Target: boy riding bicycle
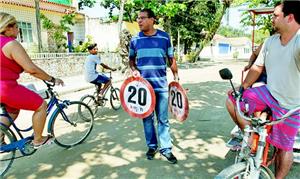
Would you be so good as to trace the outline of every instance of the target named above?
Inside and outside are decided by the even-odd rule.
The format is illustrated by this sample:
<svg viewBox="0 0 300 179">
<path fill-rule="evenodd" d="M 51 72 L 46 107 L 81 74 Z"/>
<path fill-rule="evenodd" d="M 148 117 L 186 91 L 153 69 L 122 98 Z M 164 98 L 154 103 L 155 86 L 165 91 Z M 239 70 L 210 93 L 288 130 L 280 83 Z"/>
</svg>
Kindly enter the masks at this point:
<svg viewBox="0 0 300 179">
<path fill-rule="evenodd" d="M 99 94 L 100 97 L 104 95 L 103 94 L 106 89 L 111 83 L 111 79 L 105 75 L 97 72 L 96 69 L 97 64 L 101 65 L 103 68 L 108 69 L 112 71 L 116 71 L 116 69 L 114 68 L 112 68 L 101 62 L 101 59 L 97 56 L 98 52 L 97 44 L 95 43 L 88 46 L 88 50 L 90 54 L 90 55 L 87 56 L 84 67 L 85 80 L 88 82 L 89 82 L 98 86 Z M 101 89 L 102 82 L 104 85 L 105 86 Z"/>
</svg>

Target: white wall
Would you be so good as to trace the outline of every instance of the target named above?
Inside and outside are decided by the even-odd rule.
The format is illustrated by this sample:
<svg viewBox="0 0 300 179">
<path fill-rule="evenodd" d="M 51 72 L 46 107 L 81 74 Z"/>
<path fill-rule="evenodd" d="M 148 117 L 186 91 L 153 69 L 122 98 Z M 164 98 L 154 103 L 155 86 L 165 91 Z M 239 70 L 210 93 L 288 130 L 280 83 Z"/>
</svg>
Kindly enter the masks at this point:
<svg viewBox="0 0 300 179">
<path fill-rule="evenodd" d="M 86 29 L 86 35 L 90 35 L 93 37 L 93 41 L 98 44 L 98 48 L 103 51 L 115 51 L 118 46 L 119 41 L 118 32 L 118 27 L 117 23 L 101 23 L 101 21 L 97 18 L 89 18 L 91 19 L 87 19 L 86 24 L 87 28 Z"/>
</svg>

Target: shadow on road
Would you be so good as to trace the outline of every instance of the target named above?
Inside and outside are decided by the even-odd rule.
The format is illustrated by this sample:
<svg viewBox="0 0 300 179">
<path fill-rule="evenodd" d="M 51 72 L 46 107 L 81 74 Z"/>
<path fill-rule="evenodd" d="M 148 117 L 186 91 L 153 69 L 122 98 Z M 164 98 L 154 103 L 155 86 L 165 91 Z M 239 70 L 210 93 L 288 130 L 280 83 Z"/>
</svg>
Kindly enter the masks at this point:
<svg viewBox="0 0 300 179">
<path fill-rule="evenodd" d="M 234 125 L 230 120 L 225 108 L 226 91 L 230 88 L 228 82 L 203 82 L 195 84 L 184 84 L 183 87 L 190 89 L 188 95 L 190 107 L 190 111 L 188 119 L 182 123 L 171 118 L 171 132 L 174 146 L 173 150 L 178 160 L 178 164 L 174 165 L 168 164 L 158 153 L 153 161 L 148 161 L 145 157 L 146 149 L 141 119 L 134 119 L 129 117 L 122 109 L 118 111 L 106 108 L 100 112 L 96 118 L 94 128 L 90 136 L 85 143 L 68 150 L 59 147 L 55 145 L 50 146 L 39 151 L 33 156 L 16 160 L 8 174 L 8 178 L 87 178 L 91 179 L 96 178 L 202 178 L 212 178 L 225 167 L 233 163 L 233 153 L 229 152 L 225 146 L 225 142 L 229 139 L 229 132 Z M 299 165 L 296 165 L 293 170 L 299 170 Z M 299 173 L 296 178 L 300 178 Z"/>
</svg>

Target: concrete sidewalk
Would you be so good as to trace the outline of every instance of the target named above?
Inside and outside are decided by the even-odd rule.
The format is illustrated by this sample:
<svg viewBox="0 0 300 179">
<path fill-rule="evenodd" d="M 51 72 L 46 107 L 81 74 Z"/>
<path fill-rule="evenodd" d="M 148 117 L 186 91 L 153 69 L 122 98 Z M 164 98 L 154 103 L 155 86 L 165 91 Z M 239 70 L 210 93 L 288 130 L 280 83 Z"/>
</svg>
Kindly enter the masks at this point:
<svg viewBox="0 0 300 179">
<path fill-rule="evenodd" d="M 74 76 L 66 77 L 59 78 L 63 80 L 65 85 L 63 86 L 55 86 L 55 90 L 59 95 L 63 95 L 65 94 L 83 90 L 91 88 L 95 87 L 94 86 L 94 85 L 85 81 L 84 76 L 83 74 L 82 74 Z M 33 85 L 37 91 L 44 91 L 42 90 L 46 89 L 46 85 L 41 80 L 38 80 L 30 82 L 22 83 L 21 82 L 22 85 L 27 86 L 32 84 Z M 123 74 L 119 71 L 117 71 L 112 73 L 112 78 L 113 76 L 112 82 L 115 83 L 123 81 L 126 78 L 124 74 Z"/>
</svg>

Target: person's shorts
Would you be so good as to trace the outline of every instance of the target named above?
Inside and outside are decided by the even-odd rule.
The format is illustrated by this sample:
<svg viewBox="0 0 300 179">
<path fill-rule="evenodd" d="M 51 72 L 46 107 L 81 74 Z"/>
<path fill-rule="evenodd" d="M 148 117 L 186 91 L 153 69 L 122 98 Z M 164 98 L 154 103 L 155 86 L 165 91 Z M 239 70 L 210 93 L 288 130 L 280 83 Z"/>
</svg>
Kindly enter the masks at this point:
<svg viewBox="0 0 300 179">
<path fill-rule="evenodd" d="M 110 80 L 107 76 L 103 75 L 101 75 L 99 74 L 97 78 L 89 83 L 92 83 L 98 85 L 103 84 L 101 83 L 106 83 Z"/>
<path fill-rule="evenodd" d="M 278 105 L 278 103 L 270 93 L 265 85 L 258 87 L 252 88 L 245 90 L 243 94 L 243 98 L 246 102 L 240 102 L 240 106 L 242 111 L 246 111 L 246 107 L 245 103 L 248 103 L 249 107 L 248 108 L 248 114 L 252 114 L 255 112 L 262 111 L 267 108 L 271 108 L 273 119 L 279 118 L 283 115 L 287 113 L 289 110 Z M 293 148 L 294 141 L 300 127 L 300 111 L 297 111 L 291 116 L 279 124 L 273 125 L 271 133 L 267 138 L 267 141 L 276 147 L 286 151 L 291 151 Z M 235 104 L 235 100 L 229 92 L 229 97 L 231 101 Z"/>
<path fill-rule="evenodd" d="M 21 85 L 14 81 L 4 81 L 6 82 L 1 81 L 0 94 L 1 94 L 0 98 L 0 102 L 4 104 L 8 113 L 15 113 L 19 110 L 21 109 L 25 110 L 36 111 L 42 104 L 44 100 L 41 96 L 25 87 Z"/>
<path fill-rule="evenodd" d="M 263 82 L 265 85 L 267 82 L 267 74 L 264 72 L 263 72 L 256 81 L 257 82 Z"/>
</svg>

